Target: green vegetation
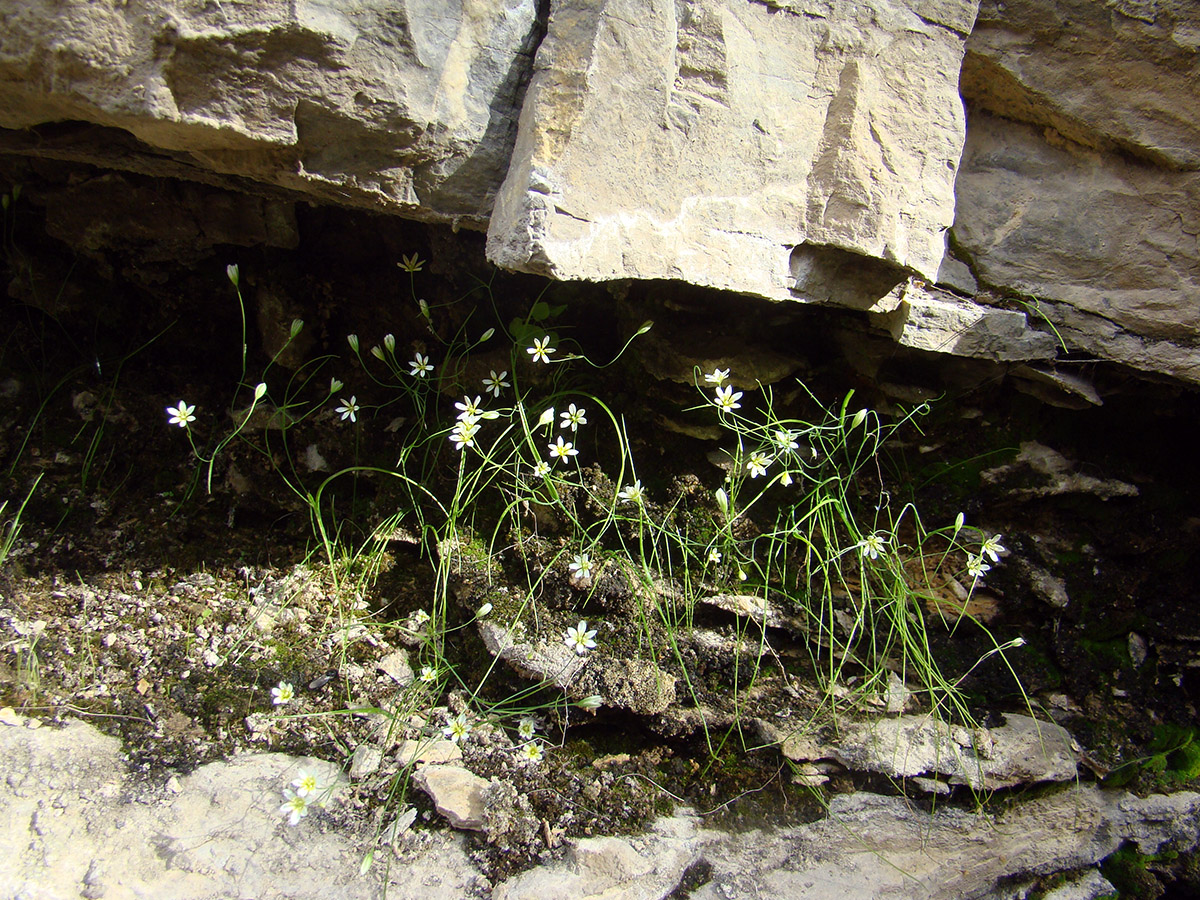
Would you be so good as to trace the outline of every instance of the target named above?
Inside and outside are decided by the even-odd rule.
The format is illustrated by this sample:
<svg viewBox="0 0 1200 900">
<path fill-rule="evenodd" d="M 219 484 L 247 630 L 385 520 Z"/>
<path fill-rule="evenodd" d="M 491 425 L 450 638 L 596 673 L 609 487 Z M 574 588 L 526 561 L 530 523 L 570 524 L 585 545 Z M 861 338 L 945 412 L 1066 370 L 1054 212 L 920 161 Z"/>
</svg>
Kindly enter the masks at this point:
<svg viewBox="0 0 1200 900">
<path fill-rule="evenodd" d="M 411 545 L 431 566 L 428 594 L 395 606 L 382 624 L 416 647 L 415 678 L 403 715 L 453 694 L 462 700 L 442 731 L 460 743 L 481 719 L 516 727 L 540 711 L 592 710 L 607 704 L 662 709 L 655 698 L 676 682 L 683 705 L 700 709 L 715 702 L 732 712 L 732 727 L 698 719 L 713 760 L 755 744 L 741 726 L 765 677 L 817 684 L 816 702 L 804 711 L 805 728 L 835 722 L 840 711 L 889 694 L 896 674 L 937 717 L 972 723 L 959 683 L 966 673 L 943 673 L 931 651 L 927 617 L 952 630 L 973 622 L 970 605 L 975 587 L 1004 551 L 999 538 L 964 528 L 964 516 L 941 528 L 928 527 L 913 504 L 894 499 L 879 481 L 878 455 L 889 436 L 928 410 L 922 405 L 891 422 L 855 404 L 853 391 L 828 408 L 802 383 L 790 402 L 726 369 L 694 373 L 697 403 L 682 413 L 717 426 L 724 436 L 718 462 L 727 474 L 715 490 L 679 473 L 639 469 L 625 416 L 591 387 L 596 372 L 615 365 L 652 322 L 635 329 L 612 359 L 595 361 L 554 322 L 566 309 L 539 299 L 505 328 L 486 284 L 470 300 L 496 323 L 477 328 L 459 309 L 431 307 L 417 296 L 415 279 L 424 264 L 413 255 L 403 261 L 425 332 L 404 351 L 391 333 L 364 353 L 356 334 L 347 339 L 358 372 L 327 375 L 333 356 L 308 361 L 283 380 L 273 359 L 256 383 L 247 382 L 244 331 L 241 380 L 233 399 L 233 428 L 222 432 L 185 400 L 167 409 L 170 424 L 186 431 L 211 492 L 215 461 L 235 439 L 260 452 L 307 507 L 332 585 L 329 627 L 344 634 L 372 615 L 367 602 L 398 545 Z M 383 423 L 394 436 L 394 463 L 359 462 L 314 482 L 300 467 L 291 434 L 311 417 L 333 413 L 359 457 L 363 427 Z M 736 637 L 728 661 L 699 659 L 685 647 L 702 604 L 715 599 L 737 615 Z M 543 661 L 523 690 L 496 676 L 499 660 L 480 649 L 472 625 L 487 629 L 493 647 L 523 647 Z M 801 637 L 808 659 L 787 663 L 776 654 L 767 632 L 780 626 Z M 537 763 L 545 752 L 538 738 L 522 733 L 519 751 Z M 984 628 L 992 647 L 972 667 L 1023 642 L 998 644 Z M 650 688 L 620 681 L 633 668 L 650 674 Z M 578 675 L 596 659 L 613 663 L 590 680 Z M 227 271 L 242 306 L 237 267 Z M 298 319 L 290 329 L 289 345 L 305 328 Z M 383 402 L 359 401 L 368 391 Z"/>
</svg>

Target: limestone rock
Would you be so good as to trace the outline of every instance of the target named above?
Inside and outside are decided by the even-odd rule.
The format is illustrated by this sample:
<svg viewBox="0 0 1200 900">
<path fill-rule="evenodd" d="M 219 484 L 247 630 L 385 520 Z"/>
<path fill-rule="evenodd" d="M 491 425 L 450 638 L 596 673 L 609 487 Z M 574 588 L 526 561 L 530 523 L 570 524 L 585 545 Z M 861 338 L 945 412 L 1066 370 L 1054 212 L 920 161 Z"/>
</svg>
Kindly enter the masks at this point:
<svg viewBox="0 0 1200 900">
<path fill-rule="evenodd" d="M 511 631 L 497 623 L 485 620 L 477 624 L 487 650 L 505 661 L 523 676 L 555 685 L 577 699 L 593 695 L 600 696 L 604 705 L 625 708 L 641 714 L 652 715 L 664 712 L 676 698 L 676 678 L 649 661 L 637 659 L 617 659 L 599 655 L 578 656 L 560 641 L 538 641 L 518 640 Z"/>
<path fill-rule="evenodd" d="M 402 740 L 395 754 L 396 760 L 403 766 L 428 763 L 453 763 L 462 761 L 462 750 L 456 742 L 447 740 Z"/>
<path fill-rule="evenodd" d="M 857 723 L 845 729 L 834 753 L 836 759 L 851 769 L 876 772 L 896 778 L 938 774 L 975 788 L 995 789 L 1031 782 L 1072 780 L 1078 775 L 1070 735 L 1060 725 L 1009 713 L 1005 725 L 996 728 L 968 730 L 943 723 L 925 715 L 912 715 Z"/>
<path fill-rule="evenodd" d="M 360 780 L 376 772 L 379 768 L 382 762 L 383 755 L 381 749 L 369 744 L 361 744 L 355 750 L 352 756 L 349 772 L 349 776 L 352 781 Z"/>
<path fill-rule="evenodd" d="M 904 277 L 901 266 L 935 277 L 943 252 L 943 230 L 952 222 L 953 180 L 963 141 L 964 117 L 956 83 L 964 45 L 977 5 L 976 0 L 871 0 L 857 4 L 698 0 L 692 3 L 565 0 L 554 4 L 521 114 L 516 149 L 489 226 L 488 256 L 500 266 L 565 279 L 670 278 L 772 298 L 862 302 L 862 289 L 882 296 Z"/>
<path fill-rule="evenodd" d="M 1082 874 L 1051 890 L 1044 895 L 1044 900 L 1098 900 L 1103 897 L 1111 897 L 1117 894 L 1116 888 L 1097 870 L 1091 869 Z"/>
<path fill-rule="evenodd" d="M 891 305 L 886 299 L 875 306 L 887 311 L 873 312 L 872 317 L 876 325 L 885 329 L 901 345 L 934 352 L 1006 362 L 1019 360 L 1050 359 L 1056 354 L 1057 341 L 1051 334 L 1032 329 L 1024 312 L 1000 309 L 960 299 L 949 293 L 915 283 L 905 285 Z"/>
<path fill-rule="evenodd" d="M 1038 309 L 1057 326 L 1070 348 L 1192 381 L 1200 381 L 1200 325 L 1194 312 L 1200 302 L 1200 171 L 1174 171 L 1047 140 L 1039 131 L 977 111 L 972 116 L 957 185 L 958 203 L 954 233 L 957 243 L 969 253 L 975 275 L 986 284 L 1042 299 Z"/>
<path fill-rule="evenodd" d="M 337 780 L 337 767 L 278 754 L 248 754 L 208 764 L 178 779 L 178 792 L 163 791 L 128 775 L 118 741 L 80 722 L 58 727 L 0 729 L 0 857 L 0 883 L 11 896 L 78 897 L 81 890 L 108 897 L 143 896 L 179 900 L 206 896 L 356 900 L 380 896 L 422 900 L 483 895 L 485 883 L 464 849 L 462 836 L 426 831 L 418 845 L 394 845 L 397 862 L 359 874 L 363 845 L 338 830 L 312 827 L 307 819 L 291 829 L 278 816 L 279 790 L 303 768 L 321 767 L 319 778 Z M 931 815 L 903 798 L 860 793 L 832 797 L 828 818 L 809 824 L 728 833 L 703 828 L 701 818 L 685 813 L 661 820 L 646 834 L 625 838 L 592 838 L 579 841 L 565 857 L 518 875 L 494 887 L 495 900 L 542 900 L 549 897 L 642 899 L 685 894 L 698 900 L 739 900 L 767 896 L 836 900 L 859 896 L 946 900 L 1007 897 L 1021 878 L 1091 868 L 1128 840 L 1143 854 L 1194 848 L 1200 838 L 1200 793 L 1140 796 L 1080 784 L 991 813 L 941 806 Z M 513 796 L 484 781 L 487 791 Z"/>
<path fill-rule="evenodd" d="M 962 69 L 962 91 L 973 103 L 1005 117 L 1048 128 L 1079 145 L 1104 151 L 1119 151 L 1170 169 L 1200 170 L 1200 67 L 1197 63 L 1200 35 L 1195 4 L 1186 0 L 982 0 Z"/>
<path fill-rule="evenodd" d="M 414 783 L 429 795 L 439 813 L 446 817 L 452 826 L 459 829 L 480 831 L 484 829 L 485 795 L 490 782 L 461 767 L 450 765 L 427 765 L 418 770 L 414 776 Z"/>
<path fill-rule="evenodd" d="M 1093 866 L 1129 839 L 1146 855 L 1168 846 L 1178 849 L 1195 847 L 1199 833 L 1200 795 L 1191 792 L 1142 798 L 1081 785 L 1014 807 L 1001 815 L 983 815 L 942 806 L 930 816 L 901 798 L 859 793 L 832 798 L 829 818 L 811 825 L 739 835 L 738 840 L 706 844 L 702 852 L 709 867 L 708 881 L 688 895 L 697 900 L 746 900 L 759 896 L 803 897 L 807 900 L 843 900 L 848 897 L 887 897 L 902 900 L 951 900 L 1011 897 L 1012 876 L 1044 874 Z"/>
<path fill-rule="evenodd" d="M 403 686 L 411 684 L 415 676 L 408 657 L 408 652 L 403 649 L 398 649 L 386 655 L 376 662 L 376 668 L 397 683 Z"/>
<path fill-rule="evenodd" d="M 983 0 L 962 68 L 962 92 L 969 105 L 968 136 L 958 177 L 954 243 L 985 286 L 1039 298 L 1038 311 L 1054 323 L 1068 348 L 1195 383 L 1200 381 L 1200 328 L 1194 311 L 1200 303 L 1200 75 L 1200 29 L 1190 0 Z"/>
<path fill-rule="evenodd" d="M 493 895 L 494 900 L 543 900 L 550 897 L 593 898 L 610 897 L 622 900 L 652 900 L 669 895 L 680 880 L 692 856 L 687 840 L 652 842 L 649 858 L 636 850 L 627 839 L 612 837 L 598 837 L 579 840 L 562 863 L 533 870 L 518 876 L 498 886 Z"/>
<path fill-rule="evenodd" d="M 1020 446 L 1020 451 L 1012 463 L 985 470 L 979 475 L 984 485 L 994 485 L 1004 488 L 1008 495 L 1028 499 L 1082 493 L 1092 494 L 1104 500 L 1120 497 L 1136 497 L 1139 493 L 1137 486 L 1115 479 L 1102 479 L 1075 471 L 1075 465 L 1064 456 L 1051 448 L 1033 441 L 1025 441 Z M 1030 485 L 1033 480 L 1042 482 Z"/>
<path fill-rule="evenodd" d="M 257 182 L 331 203 L 379 209 L 418 218 L 482 226 L 507 165 L 514 135 L 519 91 L 536 37 L 534 0 L 449 5 L 425 1 L 352 0 L 337 3 L 303 0 L 288 4 L 191 3 L 158 0 L 132 5 L 114 0 L 32 0 L 6 10 L 0 36 L 0 128 L 17 130 L 0 135 L 0 145 L 20 152 L 239 187 Z"/>
</svg>

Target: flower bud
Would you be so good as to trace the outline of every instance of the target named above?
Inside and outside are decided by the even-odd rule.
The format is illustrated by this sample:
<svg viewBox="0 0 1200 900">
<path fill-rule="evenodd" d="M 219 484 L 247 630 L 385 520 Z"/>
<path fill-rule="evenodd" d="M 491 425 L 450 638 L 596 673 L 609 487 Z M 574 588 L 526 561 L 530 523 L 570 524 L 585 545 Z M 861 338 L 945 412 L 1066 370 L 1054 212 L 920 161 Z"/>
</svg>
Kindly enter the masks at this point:
<svg viewBox="0 0 1200 900">
<path fill-rule="evenodd" d="M 598 695 L 590 695 L 576 702 L 576 706 L 582 709 L 589 710 L 595 710 L 601 707 L 603 703 L 602 697 Z"/>
<path fill-rule="evenodd" d="M 304 326 L 303 320 L 299 318 L 294 318 L 290 327 L 290 339 L 294 339 L 302 330 Z"/>
<path fill-rule="evenodd" d="M 228 278 L 235 287 L 238 287 L 239 283 L 239 268 L 237 264 L 231 264 L 226 266 L 226 273 Z"/>
<path fill-rule="evenodd" d="M 729 499 L 727 494 L 724 489 L 718 488 L 714 493 L 714 497 L 723 516 L 728 517 L 729 513 Z"/>
<path fill-rule="evenodd" d="M 489 340 L 494 336 L 495 332 L 495 328 L 489 328 L 480 336 L 480 343 L 485 342 Z"/>
<path fill-rule="evenodd" d="M 867 408 L 863 408 L 856 413 L 847 431 L 852 431 L 864 422 L 868 412 Z"/>
<path fill-rule="evenodd" d="M 371 348 L 371 355 L 382 361 L 384 360 L 384 353 L 382 349 L 379 345 L 376 345 Z"/>
<path fill-rule="evenodd" d="M 493 606 L 490 602 L 486 602 L 476 611 L 476 618 L 484 618 L 493 610 Z"/>
<path fill-rule="evenodd" d="M 344 386 L 342 381 L 341 381 L 335 377 L 331 378 L 329 390 L 330 394 L 338 393 Z"/>
<path fill-rule="evenodd" d="M 553 407 L 545 409 L 541 415 L 536 427 L 540 427 L 554 424 L 555 418 L 555 411 Z"/>
<path fill-rule="evenodd" d="M 395 347 L 395 338 L 393 334 L 389 333 L 384 336 L 383 342 L 384 346 L 389 354 L 394 353 Z"/>
<path fill-rule="evenodd" d="M 267 392 L 267 385 L 264 383 L 259 383 L 255 388 L 254 397 L 255 401 L 261 400 Z"/>
<path fill-rule="evenodd" d="M 359 351 L 359 337 L 355 334 L 348 334 L 347 339 L 348 343 L 353 352 L 358 353 Z"/>
</svg>

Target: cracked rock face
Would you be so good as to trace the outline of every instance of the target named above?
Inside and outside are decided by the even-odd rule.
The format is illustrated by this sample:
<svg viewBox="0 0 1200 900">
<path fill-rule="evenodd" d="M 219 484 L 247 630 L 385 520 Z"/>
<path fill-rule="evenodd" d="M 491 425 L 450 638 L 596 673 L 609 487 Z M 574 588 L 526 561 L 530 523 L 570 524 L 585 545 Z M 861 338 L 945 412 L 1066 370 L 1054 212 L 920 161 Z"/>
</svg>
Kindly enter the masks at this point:
<svg viewBox="0 0 1200 900">
<path fill-rule="evenodd" d="M 51 230 L 77 246 L 137 242 L 173 228 L 158 253 L 193 260 L 220 244 L 296 246 L 296 199 L 488 231 L 488 257 L 501 267 L 566 280 L 664 279 L 751 295 L 870 311 L 873 330 L 917 349 L 1008 363 L 1081 353 L 1199 384 L 1200 222 L 1200 34 L 1191 0 L 769 0 L 468 0 L 359 0 L 197 4 L 174 0 L 28 0 L 0 12 L 0 155 L 95 165 L 105 175 L 74 186 L 48 214 Z M 82 218 L 78 205 L 104 206 L 112 215 Z M 998 309 L 996 299 L 1016 297 L 1025 308 Z M 153 219 L 137 213 L 158 197 Z"/>
<path fill-rule="evenodd" d="M 36 135 L 14 131 L 0 140 L 8 149 L 232 186 L 267 185 L 334 204 L 367 207 L 433 221 L 453 221 L 482 227 L 507 165 L 515 131 L 519 89 L 536 39 L 534 0 L 501 4 L 373 1 L 195 4 L 164 0 L 141 3 L 33 0 L 0 13 L 0 128 L 23 129 L 57 122 Z"/>
<path fill-rule="evenodd" d="M 943 254 L 942 233 L 953 219 L 953 180 L 966 125 L 956 83 L 964 42 L 978 4 L 972 1 L 931 3 L 881 0 L 857 4 L 747 3 L 731 0 L 685 3 L 576 0 L 554 4 L 525 103 L 513 160 L 489 228 L 489 256 L 501 266 L 568 279 L 671 278 L 779 299 L 834 300 L 848 277 L 880 297 L 903 279 L 902 266 L 934 277 Z"/>
</svg>

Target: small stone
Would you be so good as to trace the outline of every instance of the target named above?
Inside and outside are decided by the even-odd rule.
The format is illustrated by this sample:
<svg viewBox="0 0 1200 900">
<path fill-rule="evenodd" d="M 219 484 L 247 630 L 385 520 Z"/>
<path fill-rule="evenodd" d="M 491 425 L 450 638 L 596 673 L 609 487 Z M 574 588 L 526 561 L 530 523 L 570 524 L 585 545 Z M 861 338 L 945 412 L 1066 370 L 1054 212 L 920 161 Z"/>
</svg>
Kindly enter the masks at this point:
<svg viewBox="0 0 1200 900">
<path fill-rule="evenodd" d="M 21 726 L 24 722 L 24 718 L 15 712 L 14 708 L 5 706 L 0 711 L 0 724 L 10 726 Z"/>
<path fill-rule="evenodd" d="M 380 767 L 383 755 L 379 748 L 369 744 L 362 744 L 356 748 L 352 757 L 349 773 L 350 780 L 360 780 L 376 772 Z"/>
<path fill-rule="evenodd" d="M 176 776 L 172 775 L 167 781 L 165 785 L 165 790 L 170 793 L 175 794 L 181 793 L 183 789 L 179 780 Z"/>
<path fill-rule="evenodd" d="M 490 782 L 461 767 L 448 765 L 430 765 L 421 768 L 414 776 L 414 783 L 429 795 L 439 813 L 446 817 L 452 826 L 460 829 L 482 831 L 484 826 L 485 808 L 485 792 Z"/>
<path fill-rule="evenodd" d="M 1128 651 L 1133 667 L 1138 668 L 1144 664 L 1148 656 L 1148 644 L 1145 638 L 1136 632 L 1131 632 L 1128 636 Z"/>
<path fill-rule="evenodd" d="M 379 659 L 375 667 L 403 687 L 411 683 L 415 676 L 410 664 L 407 651 L 399 649 Z"/>
<path fill-rule="evenodd" d="M 637 852 L 626 840 L 615 837 L 596 837 L 579 840 L 572 853 L 577 870 L 599 880 L 603 880 L 613 884 L 622 884 L 647 873 L 653 865 Z"/>
<path fill-rule="evenodd" d="M 403 766 L 418 764 L 442 764 L 462 761 L 462 750 L 456 742 L 441 739 L 432 741 L 426 740 L 402 740 L 395 754 L 396 761 Z"/>
</svg>

